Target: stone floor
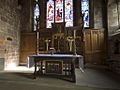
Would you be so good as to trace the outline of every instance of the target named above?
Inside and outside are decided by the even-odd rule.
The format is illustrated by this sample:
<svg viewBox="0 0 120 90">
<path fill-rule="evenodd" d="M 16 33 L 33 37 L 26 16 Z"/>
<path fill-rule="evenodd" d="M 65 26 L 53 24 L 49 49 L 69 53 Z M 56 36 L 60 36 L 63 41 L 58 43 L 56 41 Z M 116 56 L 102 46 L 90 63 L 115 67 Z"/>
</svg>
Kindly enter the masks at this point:
<svg viewBox="0 0 120 90">
<path fill-rule="evenodd" d="M 82 72 L 78 69 L 76 69 L 76 79 L 77 79 L 76 83 L 74 83 L 59 79 L 50 77 L 45 77 L 43 76 L 36 79 L 32 79 L 33 68 L 30 69 L 25 67 L 18 67 L 12 70 L 7 70 L 3 72 L 0 72 L 0 90 L 120 90 L 120 80 L 118 75 L 112 73 L 105 68 L 100 66 L 101 67 L 95 66 L 89 66 L 84 69 L 84 72 Z"/>
</svg>

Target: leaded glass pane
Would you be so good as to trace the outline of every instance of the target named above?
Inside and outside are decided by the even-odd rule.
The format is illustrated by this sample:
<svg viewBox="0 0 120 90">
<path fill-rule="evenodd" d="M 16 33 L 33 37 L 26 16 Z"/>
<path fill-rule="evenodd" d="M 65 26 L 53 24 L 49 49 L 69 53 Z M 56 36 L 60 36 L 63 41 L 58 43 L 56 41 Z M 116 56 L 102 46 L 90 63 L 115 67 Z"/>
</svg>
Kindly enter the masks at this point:
<svg viewBox="0 0 120 90">
<path fill-rule="evenodd" d="M 47 0 L 47 28 L 51 28 L 52 27 L 51 23 L 64 22 L 65 20 L 66 24 L 66 27 L 70 27 L 73 26 L 73 0 Z"/>
<path fill-rule="evenodd" d="M 69 27 L 73 26 L 73 0 L 65 0 L 65 17 L 66 27 Z"/>
<path fill-rule="evenodd" d="M 55 5 L 56 10 L 55 15 L 55 21 L 58 22 L 63 22 L 63 0 L 58 0 L 54 1 L 56 2 L 56 7 Z"/>
<path fill-rule="evenodd" d="M 48 0 L 47 3 L 47 28 L 51 28 L 53 26 L 50 24 L 54 22 L 54 0 Z"/>
<path fill-rule="evenodd" d="M 89 0 L 82 0 L 81 4 L 82 6 L 82 14 L 85 16 L 83 17 L 84 23 L 84 27 L 89 27 Z"/>
<path fill-rule="evenodd" d="M 38 27 L 40 13 L 39 5 L 37 0 L 36 1 L 34 9 L 34 28 L 33 26 L 34 30 L 35 32 L 39 26 Z"/>
</svg>

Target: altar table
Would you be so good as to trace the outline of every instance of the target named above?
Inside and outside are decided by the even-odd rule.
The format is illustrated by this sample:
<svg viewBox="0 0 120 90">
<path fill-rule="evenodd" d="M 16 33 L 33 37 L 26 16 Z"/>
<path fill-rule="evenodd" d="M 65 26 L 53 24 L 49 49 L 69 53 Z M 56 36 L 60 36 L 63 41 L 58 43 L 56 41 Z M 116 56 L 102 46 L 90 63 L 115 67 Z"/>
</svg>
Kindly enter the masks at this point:
<svg viewBox="0 0 120 90">
<path fill-rule="evenodd" d="M 33 54 L 35 55 L 30 55 L 28 61 L 28 67 L 30 67 L 34 65 L 35 69 L 34 67 L 34 78 L 36 78 L 38 74 L 39 75 L 56 75 L 60 77 L 64 76 L 65 77 L 66 75 L 66 78 L 70 77 L 70 81 L 74 82 L 76 81 L 75 76 L 75 60 L 78 59 L 79 61 L 79 67 L 82 68 L 83 68 L 83 56 L 79 55 L 65 54 Z"/>
</svg>

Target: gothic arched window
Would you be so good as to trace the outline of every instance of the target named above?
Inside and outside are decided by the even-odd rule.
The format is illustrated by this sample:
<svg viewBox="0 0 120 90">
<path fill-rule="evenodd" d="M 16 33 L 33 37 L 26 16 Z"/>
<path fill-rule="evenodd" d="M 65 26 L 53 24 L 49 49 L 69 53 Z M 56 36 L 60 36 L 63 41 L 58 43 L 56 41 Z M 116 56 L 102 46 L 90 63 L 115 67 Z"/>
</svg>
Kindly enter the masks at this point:
<svg viewBox="0 0 120 90">
<path fill-rule="evenodd" d="M 37 0 L 35 0 L 34 9 L 34 13 L 33 11 L 34 15 L 34 21 L 33 19 L 34 24 L 33 31 L 37 31 L 39 27 L 39 23 L 40 11 L 39 1 Z"/>
<path fill-rule="evenodd" d="M 87 28 L 89 27 L 89 0 L 81 0 L 81 4 L 82 8 L 81 6 L 82 12 L 83 16 L 84 14 L 83 19 L 84 23 L 84 27 Z"/>
<path fill-rule="evenodd" d="M 66 27 L 72 27 L 73 25 L 73 0 L 47 0 L 47 28 L 51 28 L 53 26 L 50 24 L 54 23 L 61 22 L 66 22 Z"/>
</svg>

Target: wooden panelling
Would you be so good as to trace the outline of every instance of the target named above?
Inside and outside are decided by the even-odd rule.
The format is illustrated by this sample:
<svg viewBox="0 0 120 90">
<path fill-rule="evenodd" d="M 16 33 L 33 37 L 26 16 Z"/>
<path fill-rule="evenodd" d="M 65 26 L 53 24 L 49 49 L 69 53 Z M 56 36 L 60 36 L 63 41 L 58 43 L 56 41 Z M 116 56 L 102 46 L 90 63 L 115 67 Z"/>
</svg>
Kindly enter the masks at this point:
<svg viewBox="0 0 120 90">
<path fill-rule="evenodd" d="M 83 46 L 84 48 L 84 52 L 85 62 L 88 63 L 94 63 L 99 64 L 103 63 L 105 55 L 104 53 L 105 51 L 105 46 L 104 35 L 104 31 L 102 30 L 84 30 L 84 40 L 83 39 L 79 34 L 76 38 L 76 46 L 77 52 L 78 54 L 82 54 L 83 50 Z M 36 47 L 37 47 L 36 43 L 37 41 L 36 37 L 36 33 L 32 32 L 34 33 L 27 33 L 21 34 L 21 47 L 20 51 L 21 49 L 20 56 L 20 63 L 26 63 L 27 59 L 28 56 L 32 54 L 35 54 L 37 50 Z M 40 32 L 39 45 L 39 53 L 48 53 L 48 51 L 46 51 L 46 45 L 45 40 L 47 39 L 52 40 L 52 35 L 54 35 L 54 32 L 49 32 L 49 33 L 44 31 L 44 33 Z M 69 49 L 67 45 L 69 44 L 66 41 L 62 40 L 60 44 L 60 48 L 59 48 L 61 52 L 70 51 L 67 49 Z M 58 48 L 56 48 L 58 45 L 54 43 L 54 45 L 53 45 L 57 51 Z M 66 40 L 66 38 L 64 38 L 68 36 L 68 34 L 66 34 L 65 37 L 61 37 Z M 50 46 L 51 48 L 51 42 L 52 42 L 51 40 L 49 48 Z M 83 45 L 82 41 L 84 41 L 84 43 Z"/>
<path fill-rule="evenodd" d="M 25 33 L 21 34 L 21 47 L 20 51 L 21 49 L 20 56 L 20 63 L 26 63 L 27 59 L 27 58 L 30 54 L 45 53 L 50 53 L 50 48 L 53 47 L 55 48 L 55 53 L 72 53 L 72 54 L 76 52 L 78 54 L 82 54 L 83 56 L 83 42 L 82 38 L 83 34 L 82 31 L 77 28 L 76 30 L 75 28 L 76 32 L 76 36 L 74 39 L 74 28 L 68 28 L 70 29 L 66 28 L 64 31 L 64 29 L 60 31 L 56 30 L 56 28 L 52 30 L 50 30 L 44 29 L 36 33 L 36 32 L 29 33 Z M 72 41 L 72 45 L 69 41 L 70 40 Z M 75 40 L 75 44 L 74 42 Z M 67 29 L 69 30 L 66 30 Z M 72 38 L 70 38 L 69 37 L 70 37 Z M 69 39 L 68 41 L 68 39 L 69 38 Z"/>
<path fill-rule="evenodd" d="M 85 62 L 88 63 L 98 64 L 102 64 L 104 59 L 104 52 L 105 48 L 103 47 L 105 47 L 104 38 L 104 31 L 102 30 L 85 30 L 84 33 L 84 46 L 85 44 L 84 48 L 85 52 L 84 50 L 85 60 Z"/>
<path fill-rule="evenodd" d="M 27 61 L 27 57 L 32 54 L 35 54 L 36 52 L 36 39 L 37 41 L 36 37 L 36 33 L 24 33 L 22 34 L 21 35 L 21 43 L 20 47 L 21 45 L 20 50 L 20 63 L 26 63 Z"/>
</svg>

